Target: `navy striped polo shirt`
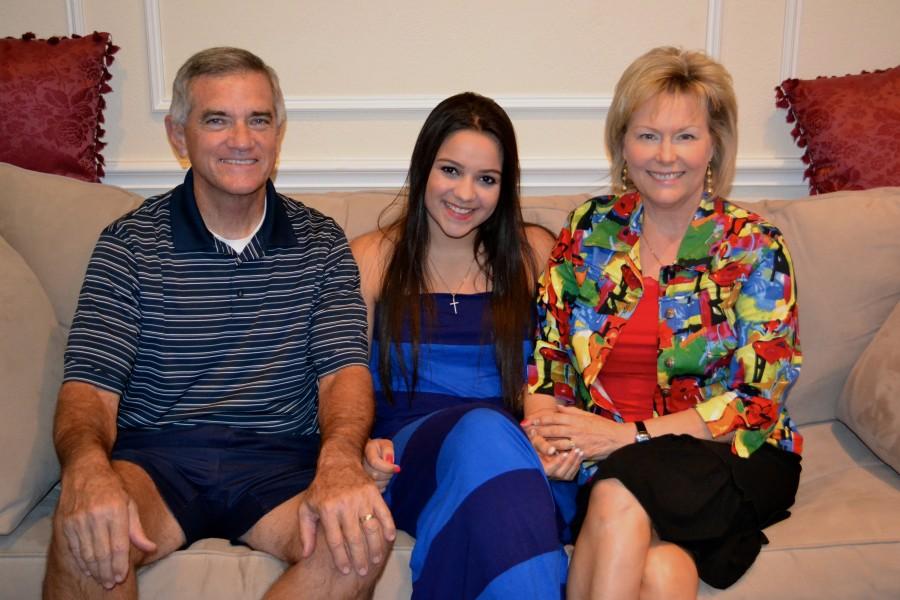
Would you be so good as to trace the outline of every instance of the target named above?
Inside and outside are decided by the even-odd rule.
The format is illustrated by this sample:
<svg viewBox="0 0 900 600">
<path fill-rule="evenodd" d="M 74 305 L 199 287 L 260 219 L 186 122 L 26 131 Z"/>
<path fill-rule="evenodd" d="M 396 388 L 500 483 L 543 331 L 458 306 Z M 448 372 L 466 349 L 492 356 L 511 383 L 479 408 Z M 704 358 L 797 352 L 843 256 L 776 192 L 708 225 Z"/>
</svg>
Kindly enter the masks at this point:
<svg viewBox="0 0 900 600">
<path fill-rule="evenodd" d="M 120 395 L 117 427 L 121 429 L 151 429 L 170 424 L 219 424 L 263 433 L 305 435 L 318 432 L 317 411 L 318 379 L 350 365 L 367 366 L 366 310 L 359 291 L 359 274 L 342 230 L 331 218 L 277 193 L 271 182 L 267 182 L 266 213 L 261 228 L 240 255 L 212 235 L 204 224 L 194 199 L 192 171 L 188 171 L 184 183 L 167 193 L 147 200 L 142 206 L 111 224 L 101 234 L 87 269 L 65 355 L 65 380 L 84 381 Z"/>
</svg>

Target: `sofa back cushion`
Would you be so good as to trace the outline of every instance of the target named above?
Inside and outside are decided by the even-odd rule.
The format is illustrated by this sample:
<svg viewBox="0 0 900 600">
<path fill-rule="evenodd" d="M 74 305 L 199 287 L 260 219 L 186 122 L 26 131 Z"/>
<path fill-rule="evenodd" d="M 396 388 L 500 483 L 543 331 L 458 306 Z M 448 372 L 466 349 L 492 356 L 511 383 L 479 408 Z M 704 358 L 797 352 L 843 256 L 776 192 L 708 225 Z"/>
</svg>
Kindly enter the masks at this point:
<svg viewBox="0 0 900 600">
<path fill-rule="evenodd" d="M 33 270 L 42 284 L 61 324 L 68 327 L 71 323 L 85 270 L 94 245 L 102 229 L 116 218 L 138 206 L 143 200 L 140 196 L 112 186 L 84 182 L 65 177 L 26 170 L 0 162 L 0 233 Z"/>
<path fill-rule="evenodd" d="M 837 402 L 851 369 L 900 299 L 900 187 L 829 193 L 806 199 L 790 200 L 771 200 L 744 204 L 747 208 L 763 215 L 780 228 L 785 237 L 794 262 L 798 289 L 801 345 L 804 357 L 800 378 L 787 399 L 792 417 L 800 424 L 835 419 Z"/>
<path fill-rule="evenodd" d="M 375 229 L 379 225 L 388 225 L 399 216 L 402 206 L 403 198 L 398 199 L 396 191 L 332 192 L 321 194 L 294 194 L 290 197 L 333 218 L 344 230 L 349 240 Z M 525 221 L 543 226 L 554 235 L 558 234 L 568 214 L 576 207 L 591 197 L 589 194 L 571 194 L 573 195 L 522 197 L 522 210 Z"/>
<path fill-rule="evenodd" d="M 62 364 L 65 336 L 49 300 L 36 276 L 17 252 L 0 235 L 0 358 L 0 439 L 3 445 L 0 462 L 0 536 L 11 533 L 32 507 L 47 493 L 58 477 L 59 470 L 51 437 L 52 421 L 56 395 L 62 376 Z"/>
<path fill-rule="evenodd" d="M 884 324 L 853 368 L 838 404 L 838 418 L 857 434 L 864 443 L 884 461 L 900 474 L 900 412 L 897 401 L 900 396 L 900 303 L 898 303 Z"/>
</svg>

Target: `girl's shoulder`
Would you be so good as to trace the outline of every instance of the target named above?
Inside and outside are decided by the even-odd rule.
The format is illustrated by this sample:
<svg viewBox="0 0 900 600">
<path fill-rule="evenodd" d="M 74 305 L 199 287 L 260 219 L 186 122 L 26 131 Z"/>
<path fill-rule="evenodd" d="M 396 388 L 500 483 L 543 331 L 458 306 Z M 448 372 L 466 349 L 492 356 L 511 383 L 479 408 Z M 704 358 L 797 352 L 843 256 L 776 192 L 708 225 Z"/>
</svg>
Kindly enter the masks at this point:
<svg viewBox="0 0 900 600">
<path fill-rule="evenodd" d="M 389 256 L 394 246 L 394 240 L 391 234 L 390 230 L 380 229 L 376 229 L 356 237 L 350 241 L 350 248 L 357 262 L 362 266 L 362 262 L 368 262 L 373 261 L 384 262 L 386 256 Z"/>
<path fill-rule="evenodd" d="M 371 309 L 377 301 L 379 292 L 387 265 L 392 255 L 394 243 L 389 230 L 376 229 L 357 237 L 350 241 L 350 248 L 359 270 L 362 295 Z"/>
</svg>

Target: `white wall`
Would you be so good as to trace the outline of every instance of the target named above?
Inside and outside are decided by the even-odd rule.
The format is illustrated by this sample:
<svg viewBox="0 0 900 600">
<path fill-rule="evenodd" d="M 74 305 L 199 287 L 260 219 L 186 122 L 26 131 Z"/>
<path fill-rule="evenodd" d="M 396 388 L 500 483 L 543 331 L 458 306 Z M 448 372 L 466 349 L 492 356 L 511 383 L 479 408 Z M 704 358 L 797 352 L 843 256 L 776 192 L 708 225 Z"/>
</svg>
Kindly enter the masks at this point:
<svg viewBox="0 0 900 600">
<path fill-rule="evenodd" d="M 107 181 L 146 193 L 166 189 L 181 179 L 181 169 L 166 141 L 162 123 L 175 70 L 192 52 L 213 45 L 237 45 L 253 50 L 278 70 L 288 103 L 289 121 L 276 184 L 285 191 L 396 187 L 401 184 L 415 136 L 429 109 L 446 95 L 469 89 L 492 96 L 510 111 L 519 134 L 525 193 L 600 190 L 608 181 L 602 134 L 604 114 L 618 76 L 629 62 L 651 47 L 666 44 L 703 49 L 720 58 L 734 76 L 740 107 L 740 144 L 734 197 L 788 197 L 806 194 L 803 167 L 781 110 L 774 107 L 774 87 L 787 76 L 813 77 L 895 66 L 900 60 L 900 2 L 893 0 L 630 0 L 569 0 L 557 3 L 544 0 L 455 0 L 447 3 L 424 0 L 261 0 L 252 4 L 235 0 L 3 0 L 0 4 L 0 37 L 34 31 L 39 37 L 107 30 L 122 50 L 116 55 L 106 117 Z"/>
</svg>

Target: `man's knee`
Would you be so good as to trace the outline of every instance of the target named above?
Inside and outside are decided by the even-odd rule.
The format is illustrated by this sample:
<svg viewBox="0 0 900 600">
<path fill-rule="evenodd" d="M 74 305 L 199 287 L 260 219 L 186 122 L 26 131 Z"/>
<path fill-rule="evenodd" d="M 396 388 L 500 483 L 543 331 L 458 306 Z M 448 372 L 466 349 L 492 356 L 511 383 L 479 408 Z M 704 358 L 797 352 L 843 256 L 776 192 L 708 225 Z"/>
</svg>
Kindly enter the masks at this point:
<svg viewBox="0 0 900 600">
<path fill-rule="evenodd" d="M 179 549 L 186 541 L 184 532 L 163 498 L 151 476 L 139 465 L 126 461 L 115 460 L 111 463 L 113 468 L 122 479 L 126 489 L 136 505 L 140 526 L 148 538 L 156 544 L 156 552 L 143 552 L 133 544 L 130 544 L 130 555 L 133 565 L 141 565 L 156 561 Z"/>
<path fill-rule="evenodd" d="M 65 525 L 57 505 L 52 517 L 51 539 L 48 547 L 47 560 L 47 573 L 52 574 L 57 572 L 70 574 L 77 577 L 89 577 L 81 570 L 73 553 L 74 549 L 67 534 Z M 147 561 L 149 554 L 129 543 L 129 568 L 133 569 Z M 107 557 L 96 557 L 102 559 Z"/>
</svg>

